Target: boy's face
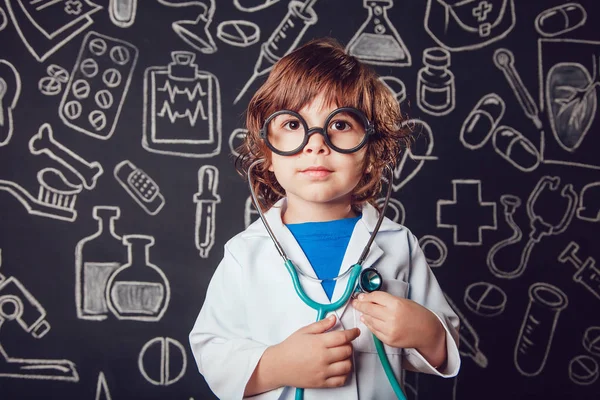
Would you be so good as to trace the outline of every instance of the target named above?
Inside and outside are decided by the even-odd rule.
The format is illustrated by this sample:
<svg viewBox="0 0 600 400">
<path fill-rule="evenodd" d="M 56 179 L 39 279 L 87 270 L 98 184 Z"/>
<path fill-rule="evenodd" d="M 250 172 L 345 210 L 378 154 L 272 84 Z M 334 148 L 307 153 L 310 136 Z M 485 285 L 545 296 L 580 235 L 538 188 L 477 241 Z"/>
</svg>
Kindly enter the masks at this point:
<svg viewBox="0 0 600 400">
<path fill-rule="evenodd" d="M 274 173 L 279 184 L 285 189 L 288 200 L 288 208 L 292 206 L 298 210 L 311 210 L 311 207 L 325 208 L 350 207 L 353 190 L 359 182 L 364 172 L 366 146 L 354 153 L 346 154 L 338 153 L 327 146 L 323 134 L 313 134 L 304 148 L 298 153 L 291 156 L 283 156 L 271 153 L 271 165 L 269 169 Z M 323 96 L 319 95 L 298 112 L 305 119 L 309 127 L 323 127 L 327 116 L 339 106 L 324 103 Z"/>
</svg>

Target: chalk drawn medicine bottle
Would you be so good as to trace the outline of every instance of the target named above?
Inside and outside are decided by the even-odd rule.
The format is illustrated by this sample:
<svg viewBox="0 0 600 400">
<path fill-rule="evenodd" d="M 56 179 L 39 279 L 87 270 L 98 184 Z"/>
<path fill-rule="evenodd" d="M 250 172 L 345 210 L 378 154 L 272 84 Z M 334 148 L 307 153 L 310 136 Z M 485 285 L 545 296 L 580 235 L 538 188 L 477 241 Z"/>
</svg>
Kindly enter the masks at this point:
<svg viewBox="0 0 600 400">
<path fill-rule="evenodd" d="M 437 116 L 445 115 L 451 112 L 455 106 L 455 81 L 453 73 L 448 68 L 450 65 L 450 53 L 445 49 L 438 47 L 426 49 L 423 54 L 423 61 L 425 66 L 419 70 L 417 84 L 417 99 L 419 107 L 425 112 Z"/>
<path fill-rule="evenodd" d="M 150 236 L 133 234 L 123 236 L 123 244 L 127 246 L 128 261 L 113 274 L 109 280 L 106 290 L 109 308 L 118 319 L 123 319 L 145 321 L 159 321 L 168 306 L 170 296 L 170 288 L 168 280 L 160 268 L 150 263 L 150 248 L 154 243 L 154 238 Z"/>
<path fill-rule="evenodd" d="M 76 268 L 76 301 L 78 318 L 89 320 L 103 320 L 107 318 L 108 312 L 106 293 L 107 282 L 112 274 L 125 263 L 127 258 L 126 249 L 123 245 L 121 237 L 115 233 L 115 223 L 120 217 L 120 208 L 111 206 L 94 206 L 93 211 L 93 218 L 98 221 L 98 228 L 95 233 L 83 239 L 77 244 L 75 252 Z"/>
</svg>

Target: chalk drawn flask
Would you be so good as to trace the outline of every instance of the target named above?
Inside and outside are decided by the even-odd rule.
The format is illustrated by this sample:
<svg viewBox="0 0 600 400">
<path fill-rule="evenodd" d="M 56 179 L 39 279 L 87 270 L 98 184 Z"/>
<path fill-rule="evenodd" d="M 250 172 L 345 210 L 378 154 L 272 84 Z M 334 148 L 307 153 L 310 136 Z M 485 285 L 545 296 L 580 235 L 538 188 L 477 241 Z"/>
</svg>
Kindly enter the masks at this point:
<svg viewBox="0 0 600 400">
<path fill-rule="evenodd" d="M 436 116 L 446 115 L 454 109 L 455 105 L 455 81 L 453 73 L 448 68 L 451 63 L 450 54 L 447 50 L 439 47 L 425 49 L 423 55 L 423 62 L 425 66 L 419 70 L 417 84 L 417 99 L 418 105 L 423 111 Z"/>
<path fill-rule="evenodd" d="M 94 206 L 93 211 L 93 218 L 98 221 L 98 228 L 95 233 L 79 241 L 75 248 L 76 271 L 76 302 L 78 318 L 89 320 L 103 320 L 107 318 L 108 312 L 106 293 L 106 287 L 110 276 L 126 262 L 127 258 L 126 250 L 122 243 L 122 239 L 115 231 L 115 223 L 120 217 L 120 208 L 111 206 Z"/>
<path fill-rule="evenodd" d="M 368 12 L 367 18 L 348 44 L 346 48 L 349 54 L 356 57 L 366 63 L 378 65 L 399 66 L 411 66 L 411 55 L 399 34 L 388 17 L 387 10 L 393 6 L 393 0 L 363 0 L 363 6 Z"/>
<path fill-rule="evenodd" d="M 123 236 L 123 244 L 127 246 L 128 261 L 111 276 L 107 286 L 108 305 L 110 309 L 118 319 L 124 319 L 144 321 L 159 321 L 169 304 L 170 292 L 169 283 L 165 275 L 159 267 L 150 263 L 150 248 L 154 243 L 154 237 L 143 235 L 133 234 Z"/>
<path fill-rule="evenodd" d="M 567 307 L 568 299 L 564 292 L 557 287 L 546 283 L 537 282 L 530 286 L 529 293 L 529 302 L 517 340 L 514 352 L 514 362 L 520 373 L 526 376 L 536 376 L 543 370 L 550 350 L 554 333 L 561 311 Z"/>
</svg>

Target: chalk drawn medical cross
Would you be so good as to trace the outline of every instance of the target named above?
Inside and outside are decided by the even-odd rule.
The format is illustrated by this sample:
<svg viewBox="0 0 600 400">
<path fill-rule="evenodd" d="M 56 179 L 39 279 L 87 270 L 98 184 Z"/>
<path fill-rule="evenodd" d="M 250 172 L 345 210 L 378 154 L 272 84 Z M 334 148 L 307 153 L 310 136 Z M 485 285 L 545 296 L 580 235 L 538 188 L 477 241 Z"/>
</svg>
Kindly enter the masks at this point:
<svg viewBox="0 0 600 400">
<path fill-rule="evenodd" d="M 493 7 L 489 2 L 485 1 L 481 1 L 478 5 L 478 6 L 473 8 L 472 11 L 473 16 L 477 17 L 478 22 L 486 21 L 488 13 L 492 11 Z"/>
<path fill-rule="evenodd" d="M 453 200 L 438 200 L 437 205 L 437 226 L 443 228 L 453 228 L 454 245 L 482 245 L 482 229 L 488 229 L 497 230 L 496 202 L 482 202 L 481 181 L 477 180 L 464 180 L 458 179 L 452 181 L 453 187 Z"/>
</svg>

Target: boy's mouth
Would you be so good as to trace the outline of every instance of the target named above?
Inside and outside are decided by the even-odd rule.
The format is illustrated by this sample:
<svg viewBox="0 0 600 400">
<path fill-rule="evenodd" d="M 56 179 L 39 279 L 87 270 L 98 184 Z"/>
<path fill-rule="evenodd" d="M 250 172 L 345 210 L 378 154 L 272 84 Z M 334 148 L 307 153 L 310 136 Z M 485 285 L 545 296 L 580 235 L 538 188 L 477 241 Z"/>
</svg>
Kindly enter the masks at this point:
<svg viewBox="0 0 600 400">
<path fill-rule="evenodd" d="M 314 167 L 310 167 L 300 170 L 300 172 L 306 175 L 313 177 L 324 177 L 332 173 L 332 171 L 324 167 L 318 166 L 312 166 Z"/>
</svg>

